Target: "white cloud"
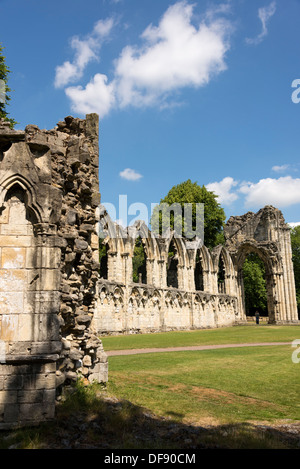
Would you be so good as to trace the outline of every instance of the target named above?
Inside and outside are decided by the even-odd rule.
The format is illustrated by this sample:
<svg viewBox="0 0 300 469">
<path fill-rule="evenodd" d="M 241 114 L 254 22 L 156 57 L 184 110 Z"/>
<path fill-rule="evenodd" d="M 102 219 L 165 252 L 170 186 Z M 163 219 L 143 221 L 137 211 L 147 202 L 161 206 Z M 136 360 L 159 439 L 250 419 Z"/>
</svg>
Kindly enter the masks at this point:
<svg viewBox="0 0 300 469">
<path fill-rule="evenodd" d="M 103 40 L 108 37 L 114 25 L 114 21 L 111 17 L 107 19 L 97 21 L 92 32 L 83 39 L 80 39 L 76 36 L 71 39 L 71 48 L 75 51 L 75 55 L 73 63 L 66 61 L 61 65 L 56 67 L 56 72 L 54 86 L 58 88 L 65 86 L 81 78 L 86 67 L 91 60 L 98 60 L 98 53 Z"/>
<path fill-rule="evenodd" d="M 284 208 L 296 204 L 300 204 L 300 179 L 288 176 L 276 178 L 268 178 L 262 179 L 255 183 L 245 181 L 240 183 L 231 177 L 226 177 L 219 182 L 215 182 L 206 184 L 206 188 L 210 191 L 214 192 L 218 197 L 220 203 L 224 205 L 229 205 L 244 195 L 244 204 L 246 208 L 253 209 L 267 205 L 272 205 L 278 208 Z"/>
<path fill-rule="evenodd" d="M 196 25 L 193 11 L 195 6 L 184 0 L 176 3 L 167 9 L 157 26 L 149 25 L 141 36 L 142 46 L 125 46 L 120 55 L 115 61 L 114 74 L 111 81 L 93 78 L 85 87 L 67 88 L 66 92 L 72 102 L 72 107 L 79 112 L 98 112 L 102 117 L 111 110 L 108 106 L 101 108 L 102 101 L 115 107 L 122 108 L 129 106 L 141 107 L 150 106 L 157 106 L 162 109 L 168 107 L 170 95 L 185 87 L 192 87 L 196 88 L 207 85 L 212 78 L 226 69 L 225 56 L 229 49 L 230 23 L 224 19 L 219 18 L 210 11 L 209 17 Z M 66 62 L 61 70 L 57 70 L 57 82 L 61 85 L 80 75 L 85 65 L 80 67 L 77 58 L 73 64 Z M 95 48 L 87 41 L 91 51 L 95 53 Z M 86 51 L 88 61 L 94 56 Z M 226 9 L 217 9 L 217 13 L 224 13 Z M 106 76 L 101 73 L 95 76 Z M 101 100 L 101 93 L 105 95 Z"/>
<path fill-rule="evenodd" d="M 93 33 L 101 39 L 108 37 L 111 32 L 111 31 L 115 25 L 115 20 L 112 18 L 108 18 L 105 20 L 98 20 L 94 26 Z"/>
<path fill-rule="evenodd" d="M 290 167 L 289 163 L 284 165 L 280 165 L 276 166 L 276 165 L 272 167 L 272 170 L 276 172 L 283 172 L 289 169 Z"/>
<path fill-rule="evenodd" d="M 260 34 L 254 38 L 247 38 L 246 41 L 249 44 L 258 44 L 266 37 L 268 33 L 267 24 L 271 17 L 275 14 L 276 10 L 276 2 L 272 1 L 269 5 L 265 7 L 259 8 L 258 12 L 258 16 L 261 22 L 262 26 L 262 30 Z"/>
<path fill-rule="evenodd" d="M 84 89 L 80 86 L 68 87 L 65 91 L 66 95 L 70 98 L 72 104 L 71 105 L 72 110 L 81 114 L 86 114 L 94 112 L 99 114 L 100 119 L 101 118 L 108 113 L 115 103 L 114 86 L 113 84 L 107 84 L 107 76 L 97 73 Z"/>
<path fill-rule="evenodd" d="M 295 204 L 300 203 L 300 179 L 294 179 L 290 176 L 287 176 L 276 179 L 269 178 L 263 179 L 256 183 L 246 182 L 242 183 L 239 190 L 242 193 L 246 196 L 245 201 L 245 205 L 248 207 L 254 207 L 268 205 L 272 205 L 278 207 L 278 208 L 285 207 Z"/>
<path fill-rule="evenodd" d="M 228 21 L 214 18 L 209 24 L 201 23 L 198 27 L 192 24 L 194 6 L 183 1 L 170 6 L 161 19 L 158 26 L 149 25 L 141 36 L 144 43 L 142 47 L 135 47 L 129 46 L 125 47 L 116 63 L 116 79 L 118 83 L 118 94 L 121 106 L 132 104 L 136 106 L 153 105 L 166 98 L 173 91 L 185 87 L 198 87 L 206 85 L 212 77 L 226 69 L 225 55 L 229 48 L 228 35 L 230 29 Z"/>
<path fill-rule="evenodd" d="M 226 177 L 222 180 L 223 181 L 210 183 L 206 185 L 207 190 L 211 191 L 218 195 L 219 201 L 219 203 L 226 205 L 228 205 L 238 199 L 238 195 L 236 193 L 230 192 L 232 188 L 237 186 L 239 182 L 235 181 L 232 177 Z"/>
<path fill-rule="evenodd" d="M 292 228 L 296 228 L 294 227 L 300 226 L 300 222 L 291 222 L 293 223 L 288 223 L 288 225 Z"/>
<path fill-rule="evenodd" d="M 232 188 L 237 186 L 239 182 L 235 181 L 232 177 L 226 177 L 219 182 L 212 182 L 208 184 L 205 185 L 206 189 L 213 192 L 219 197 L 219 201 L 220 203 L 225 205 L 229 205 L 233 202 L 238 199 L 238 195 L 234 192 L 230 192 Z"/>
<path fill-rule="evenodd" d="M 127 180 L 134 181 L 138 180 L 143 177 L 142 175 L 138 173 L 134 170 L 129 168 L 127 168 L 125 169 L 119 173 L 120 177 Z"/>
</svg>

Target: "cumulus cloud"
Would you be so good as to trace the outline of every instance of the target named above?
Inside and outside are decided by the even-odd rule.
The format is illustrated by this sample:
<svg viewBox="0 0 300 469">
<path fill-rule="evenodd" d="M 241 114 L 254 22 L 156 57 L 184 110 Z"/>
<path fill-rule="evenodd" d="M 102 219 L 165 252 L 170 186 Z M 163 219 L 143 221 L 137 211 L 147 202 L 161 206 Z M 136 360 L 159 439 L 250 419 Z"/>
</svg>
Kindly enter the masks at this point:
<svg viewBox="0 0 300 469">
<path fill-rule="evenodd" d="M 79 39 L 76 35 L 72 38 L 70 43 L 71 47 L 75 52 L 75 54 L 73 62 L 66 61 L 61 65 L 56 67 L 54 86 L 58 88 L 65 86 L 81 78 L 86 67 L 91 60 L 98 60 L 98 54 L 104 39 L 108 37 L 114 25 L 114 21 L 111 17 L 107 19 L 97 21 L 92 32 L 83 39 Z"/>
<path fill-rule="evenodd" d="M 127 180 L 134 181 L 141 179 L 143 176 L 134 170 L 129 168 L 127 168 L 125 169 L 119 173 L 120 177 Z"/>
<path fill-rule="evenodd" d="M 190 4 L 185 0 L 176 3 L 168 8 L 160 20 L 157 26 L 150 24 L 141 35 L 141 45 L 129 46 L 124 47 L 119 56 L 114 62 L 113 78 L 109 81 L 106 75 L 98 73 L 84 88 L 78 87 L 67 88 L 66 92 L 71 100 L 73 109 L 80 113 L 85 113 L 89 110 L 96 112 L 103 117 L 112 107 L 121 108 L 128 106 L 142 107 L 151 106 L 168 107 L 170 96 L 185 87 L 192 87 L 197 88 L 207 85 L 212 78 L 226 69 L 225 56 L 230 47 L 229 40 L 232 29 L 229 21 L 219 17 L 219 13 L 224 14 L 226 9 L 217 9 L 214 16 L 211 11 L 201 22 L 195 20 L 194 9 L 195 5 Z M 57 70 L 57 84 L 63 85 L 80 76 L 87 62 L 94 58 L 95 48 L 92 41 L 85 41 L 87 49 L 80 67 L 78 56 L 73 63 L 65 62 L 62 69 Z M 95 26 L 92 38 L 97 33 Z M 107 106 L 102 107 L 103 101 Z M 111 28 L 107 27 L 108 33 Z"/>
<path fill-rule="evenodd" d="M 222 180 L 223 181 L 210 183 L 206 185 L 207 190 L 214 192 L 218 197 L 221 204 L 228 205 L 238 199 L 238 195 L 236 193 L 232 192 L 231 191 L 232 188 L 237 186 L 239 182 L 235 181 L 232 177 L 226 177 Z"/>
<path fill-rule="evenodd" d="M 214 192 L 218 197 L 220 203 L 224 205 L 229 205 L 242 197 L 244 198 L 244 206 L 249 209 L 254 209 L 268 205 L 272 205 L 280 208 L 284 208 L 296 204 L 300 204 L 300 178 L 294 178 L 290 176 L 276 178 L 268 178 L 262 179 L 257 182 L 239 182 L 230 177 L 226 177 L 219 182 L 214 182 L 206 184 L 206 188 L 210 191 Z"/>
<path fill-rule="evenodd" d="M 229 25 L 224 19 L 214 19 L 209 23 L 201 22 L 198 27 L 192 23 L 194 6 L 184 1 L 175 4 L 168 8 L 157 26 L 149 25 L 143 33 L 142 38 L 144 42 L 141 47 L 135 47 L 129 46 L 125 47 L 116 63 L 116 78 L 118 85 L 118 94 L 121 106 L 125 106 L 132 103 L 137 106 L 157 104 L 158 100 L 164 99 L 173 91 L 185 87 L 198 87 L 206 85 L 212 77 L 226 69 L 225 55 L 229 47 L 228 37 Z"/>
<path fill-rule="evenodd" d="M 240 192 L 245 195 L 245 205 L 248 207 L 257 207 L 267 205 L 273 205 L 279 208 L 286 207 L 295 204 L 300 203 L 300 179 L 289 176 L 274 179 L 270 178 L 262 179 L 257 183 L 247 182 L 242 183 L 239 189 Z"/>
<path fill-rule="evenodd" d="M 69 87 L 65 89 L 66 94 L 70 99 L 72 104 L 71 105 L 72 110 L 79 113 L 86 114 L 94 112 L 98 114 L 100 118 L 107 114 L 114 105 L 115 101 L 114 84 L 107 84 L 107 76 L 97 73 L 84 89 L 80 86 Z"/>
<path fill-rule="evenodd" d="M 272 1 L 269 5 L 265 7 L 259 8 L 258 12 L 258 16 L 261 22 L 262 26 L 262 30 L 260 34 L 254 38 L 247 38 L 246 41 L 249 44 L 259 44 L 266 37 L 268 33 L 267 24 L 271 17 L 275 14 L 276 10 L 276 2 Z"/>
</svg>

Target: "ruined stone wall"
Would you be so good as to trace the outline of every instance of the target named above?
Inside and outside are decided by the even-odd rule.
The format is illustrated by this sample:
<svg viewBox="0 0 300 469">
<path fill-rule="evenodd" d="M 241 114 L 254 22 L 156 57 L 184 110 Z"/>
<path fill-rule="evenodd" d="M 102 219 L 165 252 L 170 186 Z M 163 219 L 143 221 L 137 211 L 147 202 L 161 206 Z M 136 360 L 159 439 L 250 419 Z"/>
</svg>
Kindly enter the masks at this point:
<svg viewBox="0 0 300 469">
<path fill-rule="evenodd" d="M 82 377 L 87 381 L 107 381 L 107 358 L 101 343 L 91 326 L 95 305 L 95 292 L 99 268 L 95 212 L 100 200 L 98 180 L 98 116 L 93 114 L 83 119 L 67 118 L 51 130 L 42 130 L 31 124 L 23 131 L 12 130 L 7 123 L 0 121 L 0 428 L 9 428 L 16 425 L 30 424 L 54 418 L 56 396 L 62 386 Z"/>
<path fill-rule="evenodd" d="M 107 250 L 107 273 L 97 284 L 97 308 L 93 320 L 98 334 L 151 332 L 227 326 L 246 322 L 242 268 L 247 255 L 252 252 L 258 254 L 265 264 L 269 322 L 278 324 L 299 323 L 298 319 L 289 227 L 285 223 L 282 213 L 276 208 L 267 206 L 255 214 L 251 212 L 240 217 L 231 217 L 225 228 L 226 243 L 209 250 L 198 241 L 192 242 L 174 236 L 173 232 L 163 237 L 153 236 L 143 222 L 137 222 L 131 227 L 124 229 L 111 221 L 103 206 L 100 218 L 101 231 Z M 133 283 L 132 269 L 135 243 L 138 237 L 142 240 L 146 258 L 146 273 L 144 282 Z M 170 262 L 168 251 L 172 242 L 176 253 L 176 269 L 169 275 Z M 196 271 L 201 272 L 201 282 L 196 277 Z M 219 272 L 221 263 L 223 271 Z"/>
<path fill-rule="evenodd" d="M 154 237 L 143 222 L 137 222 L 134 226 L 124 229 L 111 222 L 103 207 L 101 225 L 103 229 L 104 244 L 107 244 L 107 274 L 97 282 L 97 308 L 93 321 L 98 334 L 137 333 L 229 326 L 246 319 L 239 316 L 235 283 L 235 273 L 233 263 L 226 249 L 220 246 L 210 252 L 199 240 L 194 242 L 175 237 L 172 231 L 165 237 Z M 135 242 L 139 236 L 142 240 L 146 257 L 146 271 L 145 282 L 133 283 L 132 266 Z M 203 277 L 201 290 L 196 288 L 195 273 L 197 262 L 197 253 L 201 260 Z M 218 264 L 221 256 L 224 260 L 226 271 L 225 281 L 222 286 L 218 280 Z M 170 243 L 174 243 L 176 262 L 176 269 L 168 276 L 171 265 L 168 253 Z"/>
<path fill-rule="evenodd" d="M 298 323 L 298 316 L 294 275 L 291 246 L 290 229 L 286 223 L 281 211 L 271 206 L 267 206 L 255 213 L 249 212 L 243 216 L 230 218 L 225 229 L 226 243 L 226 247 L 232 258 L 234 266 L 236 279 L 236 288 L 241 315 L 245 315 L 245 307 L 243 299 L 243 288 L 242 267 L 245 259 L 249 253 L 256 253 L 264 263 L 266 274 L 266 283 L 268 302 L 269 322 L 278 324 L 283 323 Z"/>
<path fill-rule="evenodd" d="M 235 297 L 220 294 L 214 295 L 203 292 L 189 292 L 173 288 L 155 288 L 151 285 L 133 284 L 127 286 L 103 280 L 98 283 L 99 296 L 97 313 L 94 318 L 96 329 L 100 335 L 127 333 L 141 333 L 162 332 L 174 330 L 186 330 L 206 328 L 213 328 L 234 325 L 236 321 L 236 314 L 237 306 Z"/>
</svg>

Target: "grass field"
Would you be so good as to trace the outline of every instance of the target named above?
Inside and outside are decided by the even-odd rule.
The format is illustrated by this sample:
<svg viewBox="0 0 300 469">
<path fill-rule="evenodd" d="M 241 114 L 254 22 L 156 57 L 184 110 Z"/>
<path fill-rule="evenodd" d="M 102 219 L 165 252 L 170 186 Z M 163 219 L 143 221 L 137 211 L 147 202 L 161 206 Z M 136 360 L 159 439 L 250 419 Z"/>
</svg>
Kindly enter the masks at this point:
<svg viewBox="0 0 300 469">
<path fill-rule="evenodd" d="M 289 345 L 270 346 L 194 351 L 159 353 L 109 357 L 109 377 L 108 392 L 119 398 L 128 400 L 135 405 L 147 408 L 157 415 L 188 425 L 220 427 L 226 425 L 242 425 L 260 422 L 270 423 L 300 421 L 300 364 L 293 363 L 291 357 L 294 349 Z M 296 326 L 244 326 L 238 327 L 187 332 L 172 332 L 163 334 L 108 337 L 103 339 L 105 350 L 113 350 L 153 347 L 172 347 L 177 346 L 269 342 L 291 342 L 300 337 L 300 328 Z"/>
<path fill-rule="evenodd" d="M 178 352 L 118 357 L 109 357 L 109 371 L 110 375 L 109 390 L 115 395 L 141 406 L 147 407 L 159 415 L 170 416 L 176 420 L 184 423 L 201 425 L 207 423 L 224 424 L 258 420 L 295 419 L 300 420 L 300 389 L 299 366 L 291 362 L 291 348 L 287 346 L 213 350 L 197 352 Z"/>
<path fill-rule="evenodd" d="M 147 334 L 138 334 L 111 336 L 101 337 L 105 351 L 126 349 L 155 348 L 201 345 L 234 344 L 268 342 L 291 342 L 295 339 L 300 338 L 300 326 L 283 326 L 261 325 L 257 326 L 253 325 L 240 326 L 223 328 L 206 330 L 199 330 L 184 332 L 174 332 Z"/>
<path fill-rule="evenodd" d="M 212 350 L 154 353 L 109 357 L 109 381 L 106 387 L 97 384 L 86 387 L 81 383 L 57 405 L 57 413 L 55 422 L 27 430 L 23 429 L 0 433 L 0 449 L 11 447 L 32 449 L 43 448 L 155 449 L 248 448 L 292 449 L 300 447 L 300 363 L 292 363 L 292 345 L 274 345 L 268 346 L 218 349 Z M 200 331 L 107 337 L 103 338 L 104 350 L 222 344 L 276 342 L 292 342 L 300 337 L 300 326 L 251 326 L 253 325 Z"/>
</svg>

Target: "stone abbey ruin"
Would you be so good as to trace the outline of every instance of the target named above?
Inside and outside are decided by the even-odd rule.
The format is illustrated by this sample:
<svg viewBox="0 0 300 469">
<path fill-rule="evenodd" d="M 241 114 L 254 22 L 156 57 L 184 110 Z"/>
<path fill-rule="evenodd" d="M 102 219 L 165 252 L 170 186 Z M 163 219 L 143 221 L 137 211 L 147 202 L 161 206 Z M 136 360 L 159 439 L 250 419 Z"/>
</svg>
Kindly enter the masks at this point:
<svg viewBox="0 0 300 469">
<path fill-rule="evenodd" d="M 123 230 L 111 221 L 100 204 L 98 171 L 99 167 L 98 116 L 90 113 L 85 119 L 67 117 L 52 130 L 40 130 L 36 125 L 29 125 L 23 130 L 12 130 L 7 122 L 0 122 L 0 429 L 8 429 L 18 425 L 31 425 L 54 418 L 56 398 L 65 386 L 81 376 L 86 382 L 106 382 L 108 378 L 108 361 L 99 336 L 106 334 L 182 330 L 242 324 L 246 321 L 242 269 L 246 256 L 252 252 L 257 253 L 265 264 L 269 322 L 279 324 L 298 323 L 289 227 L 278 209 L 268 206 L 258 212 L 230 218 L 225 227 L 226 244 L 210 250 L 200 243 L 178 238 L 171 231 L 168 237 L 153 237 L 142 222 Z M 139 273 L 138 283 L 133 282 L 132 263 L 136 238 L 141 239 L 145 253 L 145 264 Z M 99 262 L 99 224 L 103 226 L 105 237 L 103 241 L 104 254 Z M 171 244 L 174 256 L 168 256 Z M 122 236 L 111 236 L 117 231 Z"/>
</svg>

